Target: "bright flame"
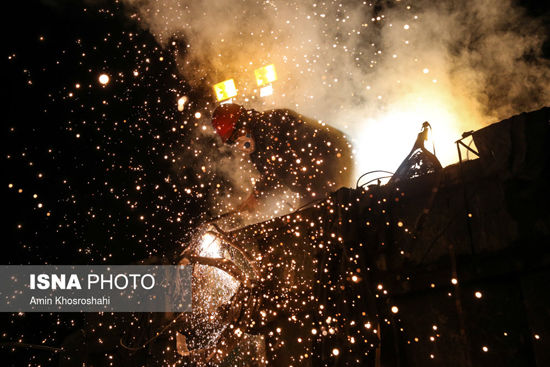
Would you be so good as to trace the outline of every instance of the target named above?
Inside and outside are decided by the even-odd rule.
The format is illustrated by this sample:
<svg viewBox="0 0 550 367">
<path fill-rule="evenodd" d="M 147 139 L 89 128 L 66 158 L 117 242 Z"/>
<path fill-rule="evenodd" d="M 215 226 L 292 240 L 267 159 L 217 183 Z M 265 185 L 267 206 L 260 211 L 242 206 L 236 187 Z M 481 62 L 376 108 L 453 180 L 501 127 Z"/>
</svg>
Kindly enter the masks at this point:
<svg viewBox="0 0 550 367">
<path fill-rule="evenodd" d="M 201 239 L 200 244 L 199 251 L 199 256 L 214 258 L 223 258 L 224 254 L 222 246 L 219 238 L 209 233 L 205 233 Z M 218 285 L 225 287 L 229 287 L 232 291 L 238 286 L 239 282 L 230 275 L 222 270 L 212 267 L 208 269 L 212 271 L 211 275 L 216 279 Z"/>
<path fill-rule="evenodd" d="M 458 159 L 455 141 L 460 138 L 462 133 L 473 126 L 479 126 L 479 123 L 472 113 L 449 95 L 434 93 L 422 93 L 420 97 L 411 94 L 388 106 L 385 113 L 381 113 L 362 122 L 363 129 L 354 140 L 356 163 L 356 171 L 358 175 L 370 171 L 380 169 L 394 172 L 412 148 L 424 121 L 428 121 L 432 128 L 429 141 L 425 143 L 425 147 L 432 152 L 434 143 L 436 155 L 443 166 L 456 163 Z"/>
<path fill-rule="evenodd" d="M 277 80 L 277 76 L 275 68 L 276 67 L 272 64 L 259 68 L 254 71 L 257 83 L 257 85 L 261 87 L 271 83 Z"/>
<path fill-rule="evenodd" d="M 237 94 L 237 90 L 233 79 L 231 79 L 215 84 L 213 87 L 216 94 L 217 98 L 218 101 L 222 101 L 235 97 Z"/>
<path fill-rule="evenodd" d="M 197 297 L 193 307 L 196 307 L 200 310 L 210 310 L 211 313 L 219 304 L 227 302 L 234 293 L 239 285 L 239 282 L 223 270 L 210 266 L 200 265 L 195 266 L 194 276 L 198 283 L 198 287 L 195 297 Z M 221 244 L 219 238 L 209 233 L 205 233 L 200 240 L 198 251 L 198 256 L 213 258 L 224 258 L 224 252 Z"/>
<path fill-rule="evenodd" d="M 202 236 L 200 243 L 199 254 L 201 256 L 215 258 L 219 258 L 223 257 L 222 252 L 221 245 L 219 239 L 210 233 L 207 233 Z"/>
</svg>

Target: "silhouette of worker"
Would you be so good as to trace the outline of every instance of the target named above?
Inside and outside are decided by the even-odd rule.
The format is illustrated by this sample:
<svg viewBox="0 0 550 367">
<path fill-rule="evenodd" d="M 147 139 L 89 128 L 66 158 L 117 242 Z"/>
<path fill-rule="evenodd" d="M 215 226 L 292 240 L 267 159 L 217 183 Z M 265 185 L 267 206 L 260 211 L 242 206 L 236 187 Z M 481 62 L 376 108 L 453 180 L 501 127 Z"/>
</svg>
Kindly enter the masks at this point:
<svg viewBox="0 0 550 367">
<path fill-rule="evenodd" d="M 265 196 L 277 188 L 282 186 L 300 194 L 302 203 L 321 198 L 343 186 L 350 186 L 353 167 L 351 145 L 342 132 L 318 121 L 307 118 L 288 109 L 279 109 L 262 112 L 248 110 L 237 104 L 223 104 L 213 112 L 212 124 L 222 141 L 249 155 L 250 160 L 261 175 L 260 181 L 256 182 L 254 192 L 240 205 L 239 210 L 251 210 L 255 208 L 256 199 Z"/>
</svg>

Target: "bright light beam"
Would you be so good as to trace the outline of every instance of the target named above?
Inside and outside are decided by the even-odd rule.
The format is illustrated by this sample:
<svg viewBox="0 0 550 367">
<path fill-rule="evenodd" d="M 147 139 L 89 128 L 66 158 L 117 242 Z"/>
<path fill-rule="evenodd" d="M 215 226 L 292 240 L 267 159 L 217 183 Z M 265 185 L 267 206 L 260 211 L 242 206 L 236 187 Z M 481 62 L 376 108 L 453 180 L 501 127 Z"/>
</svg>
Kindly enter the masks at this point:
<svg viewBox="0 0 550 367">
<path fill-rule="evenodd" d="M 362 173 L 378 169 L 395 171 L 412 147 L 424 121 L 428 121 L 432 127 L 432 135 L 430 140 L 435 144 L 436 154 L 443 166 L 456 163 L 458 159 L 455 142 L 461 135 L 465 127 L 470 124 L 468 111 L 460 108 L 455 101 L 449 100 L 448 96 L 426 93 L 420 97 L 411 94 L 398 101 L 386 107 L 386 111 L 361 122 L 362 128 L 354 140 L 356 163 L 356 172 L 358 176 Z M 427 149 L 432 150 L 432 145 L 431 142 L 425 144 Z"/>
</svg>

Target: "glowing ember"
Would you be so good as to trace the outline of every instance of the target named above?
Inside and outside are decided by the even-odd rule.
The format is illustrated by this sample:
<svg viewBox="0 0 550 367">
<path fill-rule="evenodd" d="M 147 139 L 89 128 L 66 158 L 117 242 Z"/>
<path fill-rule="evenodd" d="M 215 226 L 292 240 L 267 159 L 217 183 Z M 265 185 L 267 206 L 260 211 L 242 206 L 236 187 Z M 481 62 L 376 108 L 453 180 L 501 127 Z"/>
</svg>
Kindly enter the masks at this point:
<svg viewBox="0 0 550 367">
<path fill-rule="evenodd" d="M 178 105 L 178 111 L 180 111 L 180 112 L 184 110 L 184 107 L 187 102 L 188 98 L 185 96 L 183 96 L 179 98 L 177 103 Z"/>
<path fill-rule="evenodd" d="M 207 233 L 201 239 L 200 244 L 199 255 L 202 256 L 216 258 L 222 258 L 222 253 L 221 246 L 219 241 L 216 237 L 211 234 Z"/>
<path fill-rule="evenodd" d="M 106 85 L 110 82 L 110 78 L 109 75 L 105 74 L 101 74 L 98 79 L 101 85 Z"/>
</svg>

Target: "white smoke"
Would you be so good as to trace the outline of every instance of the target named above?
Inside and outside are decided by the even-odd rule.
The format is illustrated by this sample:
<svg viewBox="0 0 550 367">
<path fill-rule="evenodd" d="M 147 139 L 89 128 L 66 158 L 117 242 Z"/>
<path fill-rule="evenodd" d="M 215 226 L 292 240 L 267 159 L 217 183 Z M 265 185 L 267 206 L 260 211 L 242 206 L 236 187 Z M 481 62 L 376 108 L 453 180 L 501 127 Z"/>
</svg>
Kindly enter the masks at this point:
<svg viewBox="0 0 550 367">
<path fill-rule="evenodd" d="M 541 21 L 531 18 L 510 0 L 391 1 L 377 2 L 336 1 L 332 2 L 288 1 L 234 1 L 126 0 L 135 18 L 155 36 L 162 45 L 170 46 L 174 40 L 183 39 L 187 47 L 178 51 L 179 68 L 185 79 L 193 85 L 210 85 L 229 78 L 235 78 L 243 105 L 260 109 L 275 106 L 284 106 L 325 121 L 345 131 L 355 142 L 360 171 L 377 168 L 393 170 L 408 151 L 422 122 L 428 119 L 434 128 L 438 153 L 444 164 L 457 159 L 453 143 L 463 131 L 474 129 L 516 113 L 538 108 L 550 102 L 550 65 L 540 54 L 546 33 Z M 257 98 L 253 69 L 270 63 L 276 64 L 279 80 L 274 84 L 275 96 L 269 100 Z"/>
</svg>

